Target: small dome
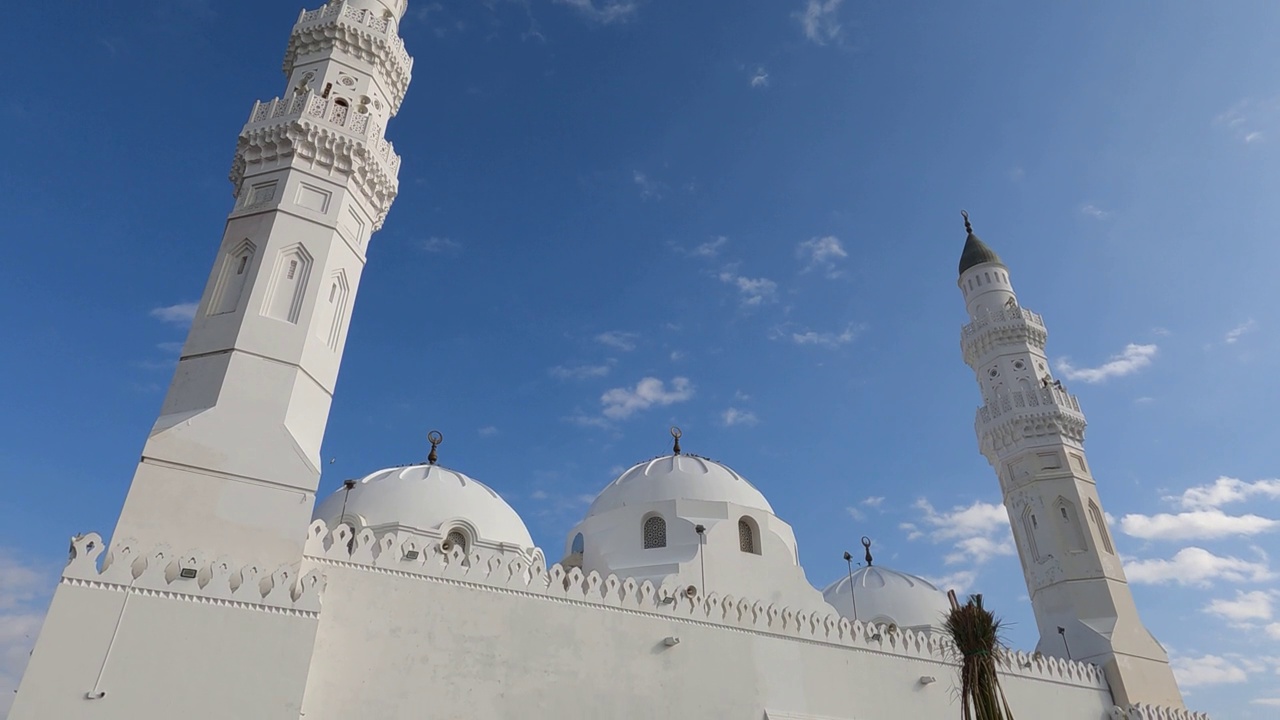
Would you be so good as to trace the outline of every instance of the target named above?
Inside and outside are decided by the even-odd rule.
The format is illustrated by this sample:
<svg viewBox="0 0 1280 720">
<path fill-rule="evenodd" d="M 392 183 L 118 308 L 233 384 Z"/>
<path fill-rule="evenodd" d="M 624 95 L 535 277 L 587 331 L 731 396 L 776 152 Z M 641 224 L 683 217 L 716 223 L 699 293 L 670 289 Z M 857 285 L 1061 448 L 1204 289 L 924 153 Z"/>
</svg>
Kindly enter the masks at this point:
<svg viewBox="0 0 1280 720">
<path fill-rule="evenodd" d="M 963 275 L 966 271 L 978 265 L 987 263 L 1004 264 L 997 253 L 988 246 L 970 230 L 966 240 L 959 263 L 959 274 Z"/>
<path fill-rule="evenodd" d="M 880 566 L 857 568 L 852 575 L 852 594 L 850 590 L 851 577 L 843 577 L 823 589 L 823 598 L 844 617 L 864 622 L 893 623 L 902 628 L 940 627 L 951 606 L 947 596 L 936 587 L 924 579 Z M 854 612 L 856 599 L 856 619 Z"/>
<path fill-rule="evenodd" d="M 435 465 L 416 465 L 381 470 L 358 481 L 350 491 L 340 488 L 317 507 L 312 519 L 322 519 L 332 526 L 341 522 L 344 508 L 347 517 L 357 516 L 368 527 L 395 526 L 411 530 L 448 532 L 455 523 L 469 525 L 477 541 L 513 544 L 530 551 L 535 545 L 522 519 L 497 493 L 485 485 L 461 473 Z"/>
<path fill-rule="evenodd" d="M 773 509 L 763 495 L 743 477 L 728 467 L 712 460 L 694 455 L 681 454 L 664 456 L 635 465 L 623 473 L 599 494 L 588 510 L 588 518 L 625 506 L 645 505 L 675 499 L 728 502 L 773 514 Z"/>
</svg>

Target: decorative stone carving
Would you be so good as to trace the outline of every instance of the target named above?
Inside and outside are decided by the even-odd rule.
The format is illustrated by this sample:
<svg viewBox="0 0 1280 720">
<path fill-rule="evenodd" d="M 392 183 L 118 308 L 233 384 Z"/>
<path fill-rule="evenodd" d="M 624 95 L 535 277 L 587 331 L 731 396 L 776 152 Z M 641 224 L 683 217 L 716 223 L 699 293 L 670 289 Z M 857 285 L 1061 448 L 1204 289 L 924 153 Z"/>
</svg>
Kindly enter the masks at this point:
<svg viewBox="0 0 1280 720">
<path fill-rule="evenodd" d="M 208 602 L 249 610 L 294 614 L 303 617 L 318 618 L 324 582 L 322 574 L 314 571 L 299 579 L 297 567 L 285 566 L 270 574 L 263 574 L 256 565 L 247 565 L 237 568 L 224 558 L 210 563 L 196 550 L 179 556 L 161 545 L 145 555 L 136 554 L 132 540 L 118 541 L 98 566 L 105 549 L 100 534 L 92 533 L 73 538 L 69 562 L 63 571 L 62 584 L 152 596 L 191 602 Z"/>
</svg>

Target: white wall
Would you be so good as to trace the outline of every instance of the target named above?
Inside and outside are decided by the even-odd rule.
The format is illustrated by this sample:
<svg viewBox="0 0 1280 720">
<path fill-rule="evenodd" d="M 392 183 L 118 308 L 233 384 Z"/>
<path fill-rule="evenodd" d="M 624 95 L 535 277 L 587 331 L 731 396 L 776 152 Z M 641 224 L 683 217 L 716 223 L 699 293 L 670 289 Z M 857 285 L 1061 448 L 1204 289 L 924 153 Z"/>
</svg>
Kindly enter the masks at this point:
<svg viewBox="0 0 1280 720">
<path fill-rule="evenodd" d="M 307 550 L 329 579 L 303 709 L 307 720 L 457 718 L 765 718 L 765 711 L 835 718 L 941 718 L 959 715 L 954 690 L 956 667 L 939 658 L 939 649 L 917 635 L 897 635 L 897 647 L 859 635 L 861 628 L 825 615 L 795 617 L 775 606 L 746 604 L 745 619 L 739 619 L 737 602 L 686 602 L 665 606 L 636 596 L 652 589 L 618 587 L 617 581 L 587 576 L 595 590 L 574 589 L 582 575 L 574 573 L 569 584 L 558 567 L 529 583 L 519 565 L 514 572 L 479 553 L 463 568 L 460 555 L 447 564 L 437 551 L 411 563 L 389 551 L 371 567 L 323 558 L 328 553 L 314 541 Z M 1098 669 L 1054 661 L 1008 675 L 1004 682 L 1014 711 L 1039 720 L 1103 720 L 1112 708 L 1110 693 Z M 681 639 L 674 647 L 663 643 L 668 636 Z M 933 676 L 938 682 L 922 685 L 921 676 Z M 383 548 L 395 548 L 395 541 L 382 538 Z"/>
</svg>

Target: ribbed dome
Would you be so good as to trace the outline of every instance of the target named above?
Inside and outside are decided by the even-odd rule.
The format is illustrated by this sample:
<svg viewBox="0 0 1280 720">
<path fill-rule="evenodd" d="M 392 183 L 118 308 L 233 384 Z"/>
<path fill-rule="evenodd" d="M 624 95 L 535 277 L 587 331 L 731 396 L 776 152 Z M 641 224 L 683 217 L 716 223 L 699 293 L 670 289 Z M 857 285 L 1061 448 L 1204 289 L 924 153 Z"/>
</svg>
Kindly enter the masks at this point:
<svg viewBox="0 0 1280 720">
<path fill-rule="evenodd" d="M 977 235 L 970 231 L 966 240 L 959 263 L 959 274 L 963 275 L 967 270 L 980 264 L 989 263 L 1003 264 L 998 254 L 983 242 Z"/>
<path fill-rule="evenodd" d="M 514 544 L 530 551 L 535 545 L 522 519 L 494 490 L 462 473 L 435 465 L 415 465 L 381 470 L 358 481 L 347 496 L 346 488 L 341 488 L 324 500 L 314 512 L 314 519 L 322 519 L 331 526 L 341 523 L 344 504 L 347 517 L 358 516 L 366 526 L 394 525 L 409 529 L 449 531 L 443 524 L 464 520 L 473 527 L 478 540 Z"/>
<path fill-rule="evenodd" d="M 772 513 L 772 508 L 763 495 L 745 479 L 730 468 L 712 460 L 693 455 L 682 454 L 664 456 L 638 464 L 627 470 L 600 493 L 590 507 L 586 516 L 590 517 L 624 506 L 642 505 L 676 499 L 728 502 Z"/>
<path fill-rule="evenodd" d="M 823 589 L 823 598 L 838 611 L 841 616 L 866 622 L 891 622 L 902 628 L 939 627 L 950 607 L 947 596 L 933 585 L 921 578 L 880 566 L 857 568 L 852 575 L 852 594 L 850 590 L 850 576 L 843 577 Z M 856 618 L 853 612 L 856 598 Z"/>
</svg>

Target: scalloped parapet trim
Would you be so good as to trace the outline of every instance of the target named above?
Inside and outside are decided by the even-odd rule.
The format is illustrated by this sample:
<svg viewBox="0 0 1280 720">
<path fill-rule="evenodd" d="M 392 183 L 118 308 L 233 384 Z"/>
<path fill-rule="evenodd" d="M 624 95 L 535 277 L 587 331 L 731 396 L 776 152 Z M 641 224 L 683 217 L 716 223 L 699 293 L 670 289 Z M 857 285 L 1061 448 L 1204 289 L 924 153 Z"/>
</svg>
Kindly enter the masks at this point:
<svg viewBox="0 0 1280 720">
<path fill-rule="evenodd" d="M 284 74 L 289 77 L 298 58 L 313 55 L 331 46 L 378 67 L 389 86 L 389 99 L 393 116 L 399 111 L 412 76 L 413 60 L 406 50 L 403 39 L 399 37 L 395 23 L 369 10 L 350 7 L 346 2 L 331 2 L 316 10 L 303 11 L 293 29 L 283 65 Z"/>
<path fill-rule="evenodd" d="M 210 561 L 195 552 L 179 555 L 162 546 L 143 554 L 136 552 L 134 542 L 128 540 L 118 541 L 104 557 L 105 545 L 97 532 L 72 538 L 69 561 L 62 574 L 62 584 L 108 590 L 301 617 L 319 618 L 320 596 L 326 582 L 322 573 L 313 571 L 299 578 L 296 566 L 284 566 L 269 573 L 255 564 L 237 565 L 225 559 Z"/>
<path fill-rule="evenodd" d="M 411 534 L 393 532 L 378 536 L 368 528 L 353 537 L 351 528 L 343 524 L 330 531 L 322 519 L 310 525 L 304 552 L 308 558 L 326 564 L 537 597 L 698 624 L 955 665 L 959 653 L 949 639 L 937 633 L 919 633 L 849 620 L 834 613 L 796 611 L 789 607 L 713 593 L 703 594 L 612 575 L 606 577 L 557 564 L 547 568 L 540 562 L 530 563 L 518 555 L 475 547 L 466 554 L 456 546 L 446 553 L 439 544 Z M 1006 652 L 999 659 L 1000 670 L 1005 674 L 1090 688 L 1110 689 L 1099 666 L 1020 652 Z"/>
<path fill-rule="evenodd" d="M 1142 704 L 1137 704 L 1125 709 L 1118 706 L 1114 707 L 1110 714 L 1110 720 L 1212 720 L 1207 714 L 1188 710 L 1183 708 L 1176 708 L 1160 707 Z"/>
</svg>

